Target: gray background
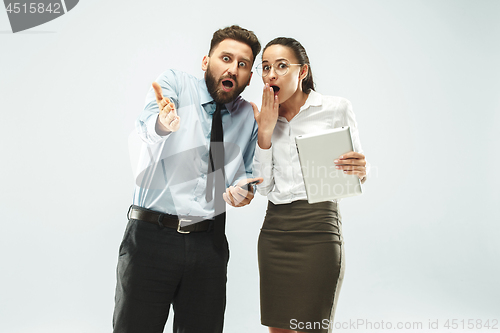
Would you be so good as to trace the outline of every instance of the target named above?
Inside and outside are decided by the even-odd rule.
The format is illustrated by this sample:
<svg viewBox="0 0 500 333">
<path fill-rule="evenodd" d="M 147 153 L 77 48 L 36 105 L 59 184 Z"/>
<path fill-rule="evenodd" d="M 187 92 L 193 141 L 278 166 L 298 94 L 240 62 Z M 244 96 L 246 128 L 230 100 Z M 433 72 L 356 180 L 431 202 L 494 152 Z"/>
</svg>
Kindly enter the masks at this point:
<svg viewBox="0 0 500 333">
<path fill-rule="evenodd" d="M 275 36 L 291 36 L 301 41 L 308 51 L 319 92 L 349 98 L 357 116 L 363 148 L 373 167 L 363 196 L 341 201 L 347 260 L 347 269 L 336 318 L 339 323 L 362 319 L 377 322 L 422 322 L 425 329 L 429 321 L 439 319 L 440 331 L 445 320 L 500 319 L 499 203 L 497 167 L 500 120 L 500 1 L 289 1 L 281 3 L 265 1 L 240 2 L 220 1 L 108 1 L 86 0 L 62 17 L 26 32 L 11 34 L 6 12 L 0 9 L 0 141 L 1 151 L 0 332 L 110 332 L 118 249 L 126 224 L 125 214 L 131 202 L 133 187 L 132 162 L 137 150 L 132 128 L 151 82 L 167 68 L 177 68 L 201 77 L 201 61 L 214 30 L 235 23 L 256 31 L 263 45 Z M 267 200 L 258 195 L 249 207 L 229 210 L 228 235 L 231 247 L 225 332 L 267 332 L 260 324 L 256 243 Z M 262 81 L 256 74 L 243 96 L 259 104 Z"/>
</svg>

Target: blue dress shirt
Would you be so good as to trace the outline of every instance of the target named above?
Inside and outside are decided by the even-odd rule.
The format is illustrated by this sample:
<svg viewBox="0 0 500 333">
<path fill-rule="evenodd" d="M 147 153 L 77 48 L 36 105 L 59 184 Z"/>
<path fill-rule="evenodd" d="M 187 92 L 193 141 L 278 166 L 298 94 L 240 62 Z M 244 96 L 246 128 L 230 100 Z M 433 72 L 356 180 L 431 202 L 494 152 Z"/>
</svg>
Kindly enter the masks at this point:
<svg viewBox="0 0 500 333">
<path fill-rule="evenodd" d="M 174 215 L 192 216 L 208 218 L 214 218 L 214 200 L 207 203 L 205 197 L 212 115 L 215 110 L 215 104 L 207 89 L 205 80 L 177 70 L 168 70 L 159 76 L 156 81 L 162 87 L 163 95 L 174 103 L 180 120 L 180 129 L 163 136 L 156 134 L 155 126 L 159 111 L 154 91 L 152 87 L 148 92 L 144 109 L 136 122 L 136 128 L 140 137 L 144 142 L 140 157 L 133 201 L 134 204 L 145 208 Z M 226 104 L 222 112 L 224 139 L 226 187 L 236 184 L 240 179 L 252 178 L 252 164 L 258 130 L 250 103 L 239 96 L 233 102 Z"/>
</svg>

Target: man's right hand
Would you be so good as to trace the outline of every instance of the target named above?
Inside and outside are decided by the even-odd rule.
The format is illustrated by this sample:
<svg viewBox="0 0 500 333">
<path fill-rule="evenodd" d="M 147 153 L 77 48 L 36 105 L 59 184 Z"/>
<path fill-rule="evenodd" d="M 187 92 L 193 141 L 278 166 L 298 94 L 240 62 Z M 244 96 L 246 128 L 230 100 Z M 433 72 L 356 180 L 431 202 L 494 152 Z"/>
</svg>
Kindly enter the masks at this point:
<svg viewBox="0 0 500 333">
<path fill-rule="evenodd" d="M 160 112 L 156 124 L 156 129 L 157 133 L 161 135 L 165 135 L 171 132 L 177 131 L 180 127 L 180 117 L 176 114 L 175 106 L 168 98 L 163 96 L 161 86 L 157 82 L 153 82 L 152 86 L 155 92 L 157 102 Z"/>
</svg>

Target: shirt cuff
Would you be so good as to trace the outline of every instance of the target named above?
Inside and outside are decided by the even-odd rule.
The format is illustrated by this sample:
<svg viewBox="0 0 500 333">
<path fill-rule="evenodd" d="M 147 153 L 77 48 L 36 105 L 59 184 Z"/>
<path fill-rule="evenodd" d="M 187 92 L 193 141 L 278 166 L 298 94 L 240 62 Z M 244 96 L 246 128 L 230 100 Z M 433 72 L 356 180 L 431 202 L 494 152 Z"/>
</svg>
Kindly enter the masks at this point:
<svg viewBox="0 0 500 333">
<path fill-rule="evenodd" d="M 159 135 L 156 131 L 156 124 L 158 116 L 157 114 L 156 116 L 152 116 L 148 119 L 146 123 L 147 129 L 152 139 L 155 140 L 155 139 L 159 141 L 167 137 L 171 132 L 169 132 L 165 135 Z"/>
<path fill-rule="evenodd" d="M 365 174 L 363 183 L 366 182 L 367 178 L 368 179 L 370 172 L 371 168 L 371 164 L 368 162 L 367 161 L 365 166 L 366 168 L 366 176 Z"/>
<path fill-rule="evenodd" d="M 268 149 L 264 149 L 260 148 L 258 144 L 256 145 L 255 154 L 255 158 L 262 164 L 272 163 L 273 150 L 273 146 L 271 145 L 272 146 Z"/>
</svg>

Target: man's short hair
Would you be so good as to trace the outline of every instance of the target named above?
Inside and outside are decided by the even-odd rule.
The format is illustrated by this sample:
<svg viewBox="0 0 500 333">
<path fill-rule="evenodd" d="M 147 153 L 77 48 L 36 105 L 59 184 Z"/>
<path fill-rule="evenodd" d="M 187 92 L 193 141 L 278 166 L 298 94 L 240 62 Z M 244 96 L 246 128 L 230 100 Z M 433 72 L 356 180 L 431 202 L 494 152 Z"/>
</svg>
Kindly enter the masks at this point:
<svg viewBox="0 0 500 333">
<path fill-rule="evenodd" d="M 214 32 L 209 51 L 209 56 L 211 56 L 212 52 L 219 44 L 221 42 L 226 39 L 232 39 L 247 44 L 251 48 L 253 55 L 253 62 L 254 62 L 261 49 L 261 46 L 256 35 L 252 32 L 237 25 L 233 25 L 228 27 L 220 29 Z"/>
</svg>

